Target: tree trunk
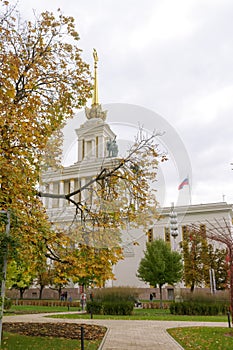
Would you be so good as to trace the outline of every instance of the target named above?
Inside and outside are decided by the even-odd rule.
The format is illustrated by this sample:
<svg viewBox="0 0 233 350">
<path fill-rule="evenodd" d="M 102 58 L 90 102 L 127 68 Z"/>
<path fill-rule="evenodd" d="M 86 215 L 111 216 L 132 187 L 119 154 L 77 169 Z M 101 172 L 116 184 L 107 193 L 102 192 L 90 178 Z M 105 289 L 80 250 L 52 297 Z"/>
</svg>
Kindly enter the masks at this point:
<svg viewBox="0 0 233 350">
<path fill-rule="evenodd" d="M 162 284 L 159 284 L 159 288 L 160 298 L 160 308 L 163 309 L 162 293 Z"/>
<path fill-rule="evenodd" d="M 191 285 L 190 292 L 193 293 L 194 291 L 195 285 L 193 281 Z"/>
<path fill-rule="evenodd" d="M 58 290 L 59 300 L 61 300 L 62 289 L 61 285 L 59 288 L 58 286 Z"/>
<path fill-rule="evenodd" d="M 20 293 L 20 299 L 23 299 L 23 296 L 26 289 L 25 288 L 21 288 L 19 289 Z"/>
<path fill-rule="evenodd" d="M 41 301 L 42 297 L 43 290 L 45 286 L 41 285 L 40 287 L 39 294 L 39 298 Z"/>
</svg>

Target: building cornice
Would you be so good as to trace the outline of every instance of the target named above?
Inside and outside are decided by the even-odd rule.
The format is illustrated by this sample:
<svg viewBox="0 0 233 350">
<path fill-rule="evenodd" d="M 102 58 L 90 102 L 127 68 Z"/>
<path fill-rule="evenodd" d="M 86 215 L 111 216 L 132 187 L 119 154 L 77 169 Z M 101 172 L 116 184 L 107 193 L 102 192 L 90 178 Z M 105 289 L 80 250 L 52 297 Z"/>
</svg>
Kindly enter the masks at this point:
<svg viewBox="0 0 233 350">
<path fill-rule="evenodd" d="M 228 212 L 232 218 L 233 216 L 233 205 L 225 202 L 218 202 L 216 203 L 212 203 L 198 204 L 183 206 L 176 206 L 174 209 L 178 216 L 191 215 L 204 215 L 208 213 L 211 213 Z M 171 207 L 163 207 L 158 209 L 158 213 L 163 217 L 168 217 L 171 211 Z"/>
<path fill-rule="evenodd" d="M 120 158 L 108 158 L 95 158 L 85 159 L 70 166 L 62 168 L 56 171 L 50 170 L 43 174 L 43 182 L 54 182 L 63 180 L 74 179 L 78 179 L 96 176 L 104 167 L 108 168 L 113 167 L 119 163 Z"/>
</svg>

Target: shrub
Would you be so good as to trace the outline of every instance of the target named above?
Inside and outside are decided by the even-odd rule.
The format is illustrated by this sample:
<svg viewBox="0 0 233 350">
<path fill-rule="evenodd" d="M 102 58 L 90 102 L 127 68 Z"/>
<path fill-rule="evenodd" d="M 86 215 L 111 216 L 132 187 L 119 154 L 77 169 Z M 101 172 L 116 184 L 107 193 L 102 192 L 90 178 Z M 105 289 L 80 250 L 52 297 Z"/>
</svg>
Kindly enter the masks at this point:
<svg viewBox="0 0 233 350">
<path fill-rule="evenodd" d="M 229 305 L 225 302 L 220 302 L 220 301 L 213 303 L 208 302 L 184 301 L 185 302 L 181 302 L 175 303 L 176 302 L 171 303 L 170 308 L 170 310 L 171 314 L 182 315 L 226 315 L 229 309 Z"/>
<path fill-rule="evenodd" d="M 114 287 L 112 288 L 95 289 L 93 294 L 94 296 L 94 300 L 87 303 L 86 309 L 88 313 L 96 314 L 115 315 L 128 315 L 132 314 L 134 306 L 135 300 L 137 300 L 138 296 L 137 290 L 135 288 L 125 287 Z"/>
<path fill-rule="evenodd" d="M 109 301 L 94 301 L 90 302 L 87 302 L 86 311 L 89 313 L 95 314 L 114 315 L 131 315 L 133 311 L 134 305 L 134 303 L 129 301 L 113 301 L 115 302 Z"/>
<path fill-rule="evenodd" d="M 69 302 L 71 301 L 50 300 L 37 300 L 19 299 L 21 300 L 15 299 L 17 300 L 13 300 L 13 304 L 16 305 L 23 305 L 42 306 L 50 306 L 52 307 L 61 306 L 80 307 L 80 301 L 75 301 Z"/>
<path fill-rule="evenodd" d="M 9 310 L 11 308 L 12 304 L 12 300 L 9 298 L 5 298 L 4 301 L 4 308 L 5 310 Z"/>
<path fill-rule="evenodd" d="M 132 315 L 133 310 L 134 306 L 134 302 L 130 301 L 119 300 L 117 301 L 101 301 L 97 300 L 99 301 L 89 301 L 88 300 L 86 309 L 88 313 L 91 313 L 97 315 L 103 315 L 101 314 L 108 315 Z"/>
<path fill-rule="evenodd" d="M 103 314 L 103 305 L 101 301 L 88 301 L 86 307 L 86 309 L 87 313 L 98 314 Z"/>
<path fill-rule="evenodd" d="M 114 302 L 103 302 L 103 314 L 106 315 L 131 315 L 133 311 L 134 305 L 134 303 L 129 301 L 116 301 Z"/>
</svg>

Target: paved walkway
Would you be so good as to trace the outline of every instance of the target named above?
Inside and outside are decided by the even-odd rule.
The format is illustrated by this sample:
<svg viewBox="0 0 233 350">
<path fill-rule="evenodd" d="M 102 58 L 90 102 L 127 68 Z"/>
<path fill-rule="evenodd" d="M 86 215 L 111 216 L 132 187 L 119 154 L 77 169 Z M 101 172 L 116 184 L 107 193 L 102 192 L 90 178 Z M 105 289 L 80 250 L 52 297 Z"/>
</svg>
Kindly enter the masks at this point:
<svg viewBox="0 0 233 350">
<path fill-rule="evenodd" d="M 106 335 L 100 346 L 99 350 L 146 350 L 179 350 L 183 349 L 166 331 L 166 329 L 171 328 L 189 326 L 211 326 L 228 327 L 227 322 L 194 322 L 172 321 L 148 321 L 132 320 L 134 321 L 120 320 L 70 319 L 51 318 L 53 314 L 35 314 L 31 315 L 5 316 L 3 322 L 37 322 L 41 323 L 50 322 L 82 323 L 93 324 L 105 326 L 108 328 Z M 77 312 L 69 312 L 73 314 Z M 45 316 L 51 316 L 51 317 L 43 317 Z"/>
</svg>

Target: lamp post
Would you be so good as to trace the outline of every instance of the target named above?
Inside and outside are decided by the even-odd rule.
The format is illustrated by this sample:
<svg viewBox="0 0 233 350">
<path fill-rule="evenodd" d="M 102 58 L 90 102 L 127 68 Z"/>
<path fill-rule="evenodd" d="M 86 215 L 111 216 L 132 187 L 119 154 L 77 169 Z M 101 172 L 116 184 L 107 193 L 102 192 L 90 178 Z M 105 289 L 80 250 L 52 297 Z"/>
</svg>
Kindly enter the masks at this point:
<svg viewBox="0 0 233 350">
<path fill-rule="evenodd" d="M 176 238 L 178 235 L 178 229 L 177 214 L 174 210 L 174 203 L 172 203 L 171 206 L 171 210 L 169 215 L 170 219 L 170 233 L 174 240 L 174 243 L 173 248 L 175 252 L 176 250 Z"/>
<path fill-rule="evenodd" d="M 171 203 L 171 208 L 169 216 L 170 218 L 170 233 L 174 240 L 173 246 L 173 250 L 176 251 L 176 239 L 178 235 L 178 227 L 177 214 L 174 210 L 174 203 Z M 180 293 L 181 294 L 180 288 L 180 284 L 178 283 L 176 284 L 175 293 L 175 299 L 176 301 L 180 301 L 181 299 Z"/>
</svg>

